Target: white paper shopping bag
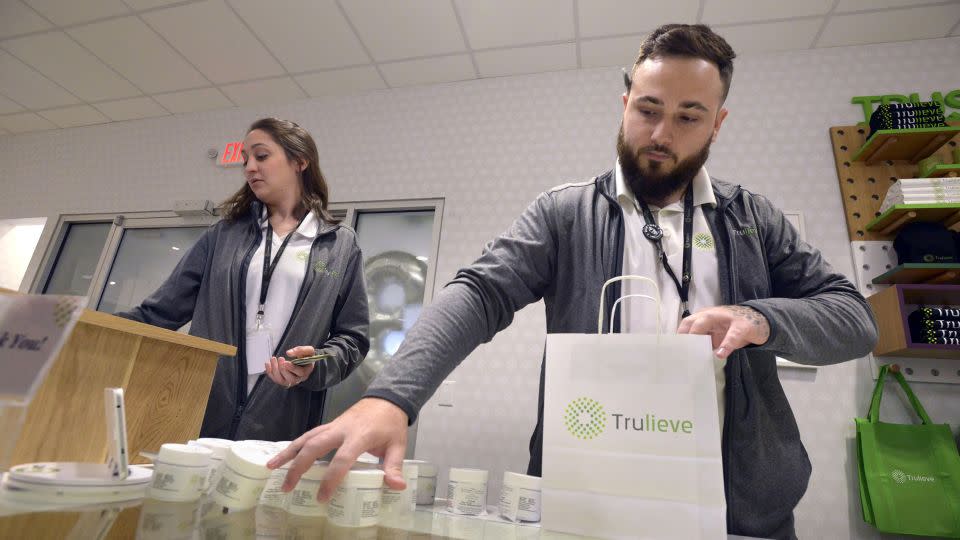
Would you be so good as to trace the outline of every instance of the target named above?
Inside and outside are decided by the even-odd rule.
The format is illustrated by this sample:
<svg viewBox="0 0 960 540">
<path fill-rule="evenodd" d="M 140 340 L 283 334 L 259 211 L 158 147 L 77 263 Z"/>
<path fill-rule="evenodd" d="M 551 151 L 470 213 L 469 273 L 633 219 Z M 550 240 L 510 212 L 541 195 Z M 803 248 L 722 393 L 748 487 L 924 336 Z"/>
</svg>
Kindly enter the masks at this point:
<svg viewBox="0 0 960 540">
<path fill-rule="evenodd" d="M 546 529 L 606 538 L 678 538 L 689 539 L 726 538 L 726 507 L 724 494 L 714 362 L 709 336 L 617 334 L 554 334 L 547 337 L 544 410 L 542 526 Z"/>
</svg>

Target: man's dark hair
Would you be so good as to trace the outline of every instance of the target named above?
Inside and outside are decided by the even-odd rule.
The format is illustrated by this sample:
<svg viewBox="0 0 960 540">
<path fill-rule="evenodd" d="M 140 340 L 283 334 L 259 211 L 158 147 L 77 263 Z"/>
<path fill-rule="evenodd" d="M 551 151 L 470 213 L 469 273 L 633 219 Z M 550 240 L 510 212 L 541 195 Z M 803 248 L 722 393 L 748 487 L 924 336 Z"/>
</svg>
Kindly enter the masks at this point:
<svg viewBox="0 0 960 540">
<path fill-rule="evenodd" d="M 689 57 L 702 59 L 710 62 L 717 66 L 723 86 L 722 102 L 727 98 L 733 74 L 733 59 L 737 56 L 724 38 L 712 31 L 709 26 L 701 24 L 666 24 L 653 31 L 642 43 L 636 60 L 631 71 L 631 76 L 644 60 L 652 58 L 675 57 Z"/>
</svg>

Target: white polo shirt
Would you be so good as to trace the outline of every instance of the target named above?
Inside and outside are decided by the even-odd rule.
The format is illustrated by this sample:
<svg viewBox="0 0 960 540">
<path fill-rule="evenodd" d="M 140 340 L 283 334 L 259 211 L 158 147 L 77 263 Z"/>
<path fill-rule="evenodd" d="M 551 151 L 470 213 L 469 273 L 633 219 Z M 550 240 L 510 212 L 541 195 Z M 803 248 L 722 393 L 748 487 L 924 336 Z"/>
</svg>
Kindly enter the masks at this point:
<svg viewBox="0 0 960 540">
<path fill-rule="evenodd" d="M 618 159 L 615 170 L 616 196 L 623 211 L 625 231 L 622 274 L 650 277 L 658 284 L 661 300 L 661 323 L 663 333 L 675 333 L 680 323 L 682 310 L 677 287 L 661 263 L 655 244 L 641 233 L 645 222 L 642 212 L 637 207 L 634 195 L 625 180 Z M 694 211 L 688 308 L 691 313 L 721 304 L 721 300 L 715 240 L 701 208 L 705 205 L 717 206 L 708 172 L 702 167 L 692 182 Z M 683 199 L 661 208 L 648 204 L 655 219 L 663 231 L 662 243 L 670 265 L 679 280 L 682 274 L 683 256 Z M 621 331 L 625 333 L 657 333 L 653 301 L 640 298 L 631 298 L 621 301 Z M 715 372 L 721 431 L 724 417 L 725 360 L 716 359 Z M 652 295 L 649 283 L 627 280 L 622 282 L 622 295 L 643 294 Z"/>
<path fill-rule="evenodd" d="M 319 221 L 311 211 L 291 237 L 277 264 L 270 283 L 264 309 L 263 323 L 270 335 L 273 346 L 277 346 L 292 314 L 300 288 L 305 276 L 311 248 L 319 229 Z M 248 267 L 246 283 L 246 317 L 247 331 L 255 327 L 258 308 L 263 270 L 263 261 L 268 221 L 265 210 L 261 215 L 260 225 L 263 239 L 251 259 Z M 271 257 L 275 258 L 284 238 L 273 232 L 272 239 Z M 260 374 L 248 374 L 248 393 L 251 391 Z M 270 358 L 264 358 L 262 363 L 268 362 Z"/>
</svg>

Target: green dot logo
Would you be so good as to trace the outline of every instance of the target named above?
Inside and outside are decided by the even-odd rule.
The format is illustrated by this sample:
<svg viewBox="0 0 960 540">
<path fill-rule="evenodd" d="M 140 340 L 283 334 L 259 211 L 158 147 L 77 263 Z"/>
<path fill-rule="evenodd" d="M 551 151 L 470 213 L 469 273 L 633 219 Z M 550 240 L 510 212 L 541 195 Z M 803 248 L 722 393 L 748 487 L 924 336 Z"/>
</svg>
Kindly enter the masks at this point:
<svg viewBox="0 0 960 540">
<path fill-rule="evenodd" d="M 891 472 L 891 476 L 894 481 L 898 484 L 904 484 L 906 481 L 906 474 L 902 470 L 896 469 Z"/>
<path fill-rule="evenodd" d="M 604 431 L 607 421 L 607 414 L 600 403 L 590 398 L 582 397 L 572 401 L 565 409 L 564 423 L 569 432 L 574 436 L 582 440 L 589 440 L 597 437 Z"/>
<path fill-rule="evenodd" d="M 934 262 L 935 258 L 934 255 L 930 254 L 927 254 L 923 255 L 922 260 L 926 263 L 930 263 Z"/>
<path fill-rule="evenodd" d="M 713 237 L 706 233 L 699 233 L 694 236 L 693 243 L 696 248 L 703 251 L 712 251 L 714 248 L 714 242 Z"/>
</svg>

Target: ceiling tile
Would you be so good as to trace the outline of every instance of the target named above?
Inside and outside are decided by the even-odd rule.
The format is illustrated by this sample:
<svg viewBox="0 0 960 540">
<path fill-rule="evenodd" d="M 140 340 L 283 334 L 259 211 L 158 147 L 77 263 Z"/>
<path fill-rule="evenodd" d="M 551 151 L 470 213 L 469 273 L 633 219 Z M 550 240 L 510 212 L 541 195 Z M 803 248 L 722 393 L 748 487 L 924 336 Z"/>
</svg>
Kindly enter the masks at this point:
<svg viewBox="0 0 960 540">
<path fill-rule="evenodd" d="M 944 37 L 956 22 L 960 8 L 960 4 L 955 3 L 950 5 L 894 10 L 863 14 L 849 15 L 835 15 L 831 17 L 818 42 L 816 47 L 844 46 L 870 43 L 904 41 Z"/>
<path fill-rule="evenodd" d="M 114 72 L 102 62 L 62 32 L 56 31 L 3 41 L 2 47 L 78 97 L 87 101 L 97 101 L 130 97 L 141 94 L 136 88 Z"/>
<path fill-rule="evenodd" d="M 581 67 L 585 68 L 617 66 L 629 69 L 635 62 L 643 36 L 627 37 L 591 40 L 581 42 Z"/>
<path fill-rule="evenodd" d="M 92 21 L 101 18 L 125 14 L 131 12 L 121 0 L 24 0 L 35 10 L 58 26 L 62 26 Z"/>
<path fill-rule="evenodd" d="M 423 85 L 472 79 L 476 76 L 470 58 L 466 55 L 455 55 L 444 57 L 407 61 L 380 65 L 380 68 L 388 84 L 392 87 Z"/>
<path fill-rule="evenodd" d="M 823 18 L 817 18 L 773 23 L 760 23 L 725 27 L 717 30 L 728 42 L 737 54 L 809 49 L 824 20 Z"/>
<path fill-rule="evenodd" d="M 40 111 L 37 113 L 62 128 L 66 128 L 105 123 L 111 120 L 105 116 L 90 105 L 78 105 L 63 108 Z"/>
<path fill-rule="evenodd" d="M 835 0 L 806 0 L 802 1 L 782 0 L 758 2 L 754 0 L 705 0 L 702 22 L 709 24 L 726 24 L 827 14 L 832 6 Z"/>
<path fill-rule="evenodd" d="M 525 0 L 521 2 L 514 0 L 456 0 L 456 5 L 465 29 L 470 46 L 473 50 L 529 44 L 570 40 L 575 39 L 573 8 L 573 0 Z"/>
<path fill-rule="evenodd" d="M 221 86 L 221 90 L 235 103 L 240 106 L 253 105 L 268 103 L 278 103 L 294 101 L 306 97 L 304 93 L 289 76 L 280 78 L 254 81 Z"/>
<path fill-rule="evenodd" d="M 0 116 L 0 127 L 14 134 L 34 131 L 38 131 L 55 129 L 58 127 L 48 120 L 32 112 L 4 116 Z"/>
<path fill-rule="evenodd" d="M 886 8 L 902 7 L 934 3 L 935 0 L 840 0 L 834 12 L 839 13 L 854 11 L 865 11 Z"/>
<path fill-rule="evenodd" d="M 98 110 L 114 121 L 121 121 L 170 115 L 170 113 L 165 110 L 152 99 L 148 97 L 135 98 L 101 103 L 94 105 Z"/>
<path fill-rule="evenodd" d="M 165 108 L 174 113 L 185 113 L 233 107 L 234 105 L 216 88 L 204 88 L 156 95 L 151 96 Z"/>
<path fill-rule="evenodd" d="M 260 0 L 230 0 L 230 4 L 289 72 L 301 72 L 352 65 L 365 64 L 370 61 L 353 31 L 333 0 L 287 0 L 267 2 Z M 290 13 L 297 13 L 291 18 Z"/>
<path fill-rule="evenodd" d="M 696 21 L 700 0 L 673 0 L 669 2 L 639 2 L 635 0 L 590 0 L 578 2 L 579 18 L 579 32 L 581 37 L 594 37 L 611 35 L 636 34 L 649 31 L 663 24 L 685 21 Z"/>
<path fill-rule="evenodd" d="M 494 50 L 474 53 L 481 77 L 494 77 L 533 73 L 577 69 L 576 44 L 563 44 Z"/>
<path fill-rule="evenodd" d="M 362 66 L 362 67 L 352 68 L 301 75 L 294 77 L 297 81 L 312 98 L 327 95 L 358 93 L 378 89 L 386 88 L 384 81 L 373 66 Z"/>
<path fill-rule="evenodd" d="M 406 0 L 402 2 L 384 2 L 380 0 L 352 0 L 341 4 L 375 61 L 384 61 L 444 54 L 465 51 L 466 47 L 450 0 Z"/>
<path fill-rule="evenodd" d="M 24 110 L 25 109 L 13 101 L 1 95 L 0 96 L 0 114 L 8 114 Z"/>
<path fill-rule="evenodd" d="M 78 103 L 78 99 L 62 88 L 8 53 L 0 51 L 0 81 L 0 93 L 31 109 L 40 109 L 68 105 Z"/>
<path fill-rule="evenodd" d="M 0 5 L 0 38 L 40 31 L 52 28 L 52 25 L 46 21 L 33 10 L 17 0 L 4 0 Z"/>
<path fill-rule="evenodd" d="M 148 9 L 169 5 L 182 2 L 182 0 L 124 0 L 127 5 L 131 8 L 138 11 Z"/>
<path fill-rule="evenodd" d="M 68 33 L 107 64 L 147 93 L 165 92 L 209 85 L 210 82 L 137 17 L 124 17 L 71 29 Z"/>
<path fill-rule="evenodd" d="M 207 1 L 144 13 L 141 17 L 214 83 L 232 82 L 284 74 L 283 68 L 250 32 L 236 14 L 220 0 Z"/>
</svg>

